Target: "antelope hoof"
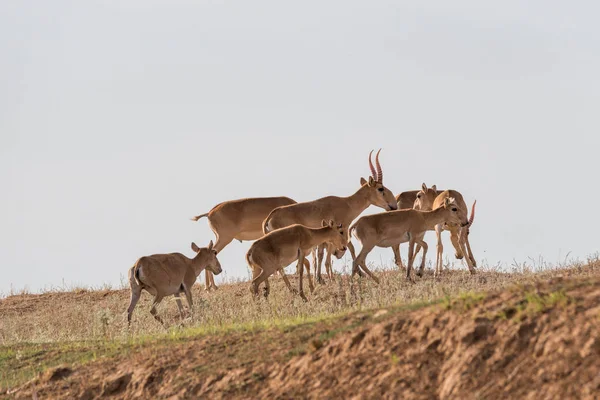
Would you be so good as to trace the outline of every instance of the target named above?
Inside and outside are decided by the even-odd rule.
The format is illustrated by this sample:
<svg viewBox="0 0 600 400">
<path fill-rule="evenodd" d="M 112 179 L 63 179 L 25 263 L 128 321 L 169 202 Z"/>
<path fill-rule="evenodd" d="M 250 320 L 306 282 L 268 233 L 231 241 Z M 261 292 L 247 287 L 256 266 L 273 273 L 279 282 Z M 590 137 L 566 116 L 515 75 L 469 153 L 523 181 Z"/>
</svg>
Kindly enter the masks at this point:
<svg viewBox="0 0 600 400">
<path fill-rule="evenodd" d="M 423 272 L 424 271 L 420 270 L 416 273 L 416 277 L 417 276 L 420 278 L 424 277 L 423 276 Z"/>
<path fill-rule="evenodd" d="M 316 279 L 317 283 L 324 285 L 325 283 L 325 281 L 323 277 L 319 275 Z"/>
</svg>

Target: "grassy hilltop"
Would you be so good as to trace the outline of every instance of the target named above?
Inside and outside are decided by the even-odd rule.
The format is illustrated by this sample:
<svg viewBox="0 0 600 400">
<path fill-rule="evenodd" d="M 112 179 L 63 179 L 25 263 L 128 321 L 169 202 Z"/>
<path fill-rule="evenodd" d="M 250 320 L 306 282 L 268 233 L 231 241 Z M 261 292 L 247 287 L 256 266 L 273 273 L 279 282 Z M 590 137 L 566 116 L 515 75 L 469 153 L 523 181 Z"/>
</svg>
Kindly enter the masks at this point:
<svg viewBox="0 0 600 400">
<path fill-rule="evenodd" d="M 368 398 L 390 393 L 402 393 L 404 398 L 492 398 L 502 396 L 522 397 L 540 391 L 538 398 L 575 395 L 592 397 L 600 387 L 600 267 L 600 261 L 593 259 L 586 262 L 538 272 L 523 270 L 506 273 L 489 269 L 472 276 L 465 270 L 450 270 L 437 282 L 430 273 L 411 286 L 397 270 L 379 272 L 381 285 L 365 279 L 351 293 L 347 275 L 338 275 L 335 282 L 319 285 L 307 304 L 289 293 L 279 278 L 274 276 L 270 299 L 252 302 L 248 282 L 223 284 L 217 292 L 205 293 L 201 285 L 195 285 L 196 319 L 180 322 L 174 301 L 165 301 L 158 310 L 171 326 L 163 329 L 148 312 L 151 296 L 145 293 L 135 312 L 131 331 L 126 328 L 125 310 L 129 299 L 128 290 L 84 290 L 12 295 L 0 301 L 0 394 L 8 398 L 31 398 L 34 393 L 41 398 L 90 398 L 113 395 L 123 398 L 261 397 L 324 397 L 361 395 Z"/>
</svg>

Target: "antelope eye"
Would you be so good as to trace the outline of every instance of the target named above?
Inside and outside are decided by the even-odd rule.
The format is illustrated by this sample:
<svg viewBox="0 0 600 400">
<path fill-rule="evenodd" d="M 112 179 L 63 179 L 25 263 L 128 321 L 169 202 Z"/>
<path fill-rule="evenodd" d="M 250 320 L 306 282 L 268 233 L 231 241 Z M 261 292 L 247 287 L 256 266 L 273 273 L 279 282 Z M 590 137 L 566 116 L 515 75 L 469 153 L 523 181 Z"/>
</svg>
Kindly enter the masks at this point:
<svg viewBox="0 0 600 400">
<path fill-rule="evenodd" d="M 377 191 L 381 192 L 384 192 L 384 188 L 382 187 L 377 189 L 379 190 Z"/>
<path fill-rule="evenodd" d="M 417 198 L 421 198 L 421 194 L 419 194 L 418 193 Z"/>
<path fill-rule="evenodd" d="M 457 211 L 457 208 L 452 208 L 452 211 L 455 212 Z"/>
<path fill-rule="evenodd" d="M 339 235 L 344 235 L 344 232 L 342 231 L 338 232 L 341 234 Z"/>
</svg>

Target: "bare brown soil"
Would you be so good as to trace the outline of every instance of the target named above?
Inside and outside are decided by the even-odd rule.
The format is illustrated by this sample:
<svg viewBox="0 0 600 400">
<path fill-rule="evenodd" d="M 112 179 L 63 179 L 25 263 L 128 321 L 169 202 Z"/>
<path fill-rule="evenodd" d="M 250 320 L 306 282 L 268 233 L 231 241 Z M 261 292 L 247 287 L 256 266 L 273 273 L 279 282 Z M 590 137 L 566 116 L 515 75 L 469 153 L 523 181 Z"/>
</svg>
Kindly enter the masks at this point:
<svg viewBox="0 0 600 400">
<path fill-rule="evenodd" d="M 379 310 L 355 312 L 346 316 L 284 328 L 273 328 L 255 331 L 232 331 L 223 334 L 164 341 L 78 366 L 66 365 L 48 370 L 33 380 L 4 394 L 7 398 L 30 399 L 35 395 L 40 399 L 151 398 L 300 398 L 507 399 L 600 399 L 600 277 L 573 278 L 557 276 L 534 284 L 518 285 L 505 290 L 480 294 L 473 292 L 442 300 L 437 304 L 412 309 L 387 307 Z"/>
</svg>

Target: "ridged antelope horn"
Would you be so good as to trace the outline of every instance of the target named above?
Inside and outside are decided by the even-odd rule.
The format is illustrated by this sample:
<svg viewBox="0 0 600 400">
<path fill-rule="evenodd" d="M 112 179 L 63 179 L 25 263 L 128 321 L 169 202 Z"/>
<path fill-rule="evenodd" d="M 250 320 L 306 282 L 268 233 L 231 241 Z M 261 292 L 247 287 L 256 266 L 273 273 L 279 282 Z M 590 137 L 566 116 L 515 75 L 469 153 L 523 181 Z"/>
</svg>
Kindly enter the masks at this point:
<svg viewBox="0 0 600 400">
<path fill-rule="evenodd" d="M 374 180 L 377 181 L 377 175 L 371 159 L 371 156 L 373 151 L 372 149 L 369 155 L 369 165 L 371 170 L 371 174 Z"/>
<path fill-rule="evenodd" d="M 380 148 L 376 155 L 376 159 L 377 175 L 377 182 L 382 183 L 383 179 L 383 175 L 381 166 L 379 160 L 379 154 L 381 150 L 381 148 Z"/>
<path fill-rule="evenodd" d="M 475 212 L 476 200 L 475 200 L 472 206 L 471 215 L 469 219 L 468 227 L 469 225 L 469 228 L 472 224 L 474 220 Z"/>
</svg>

